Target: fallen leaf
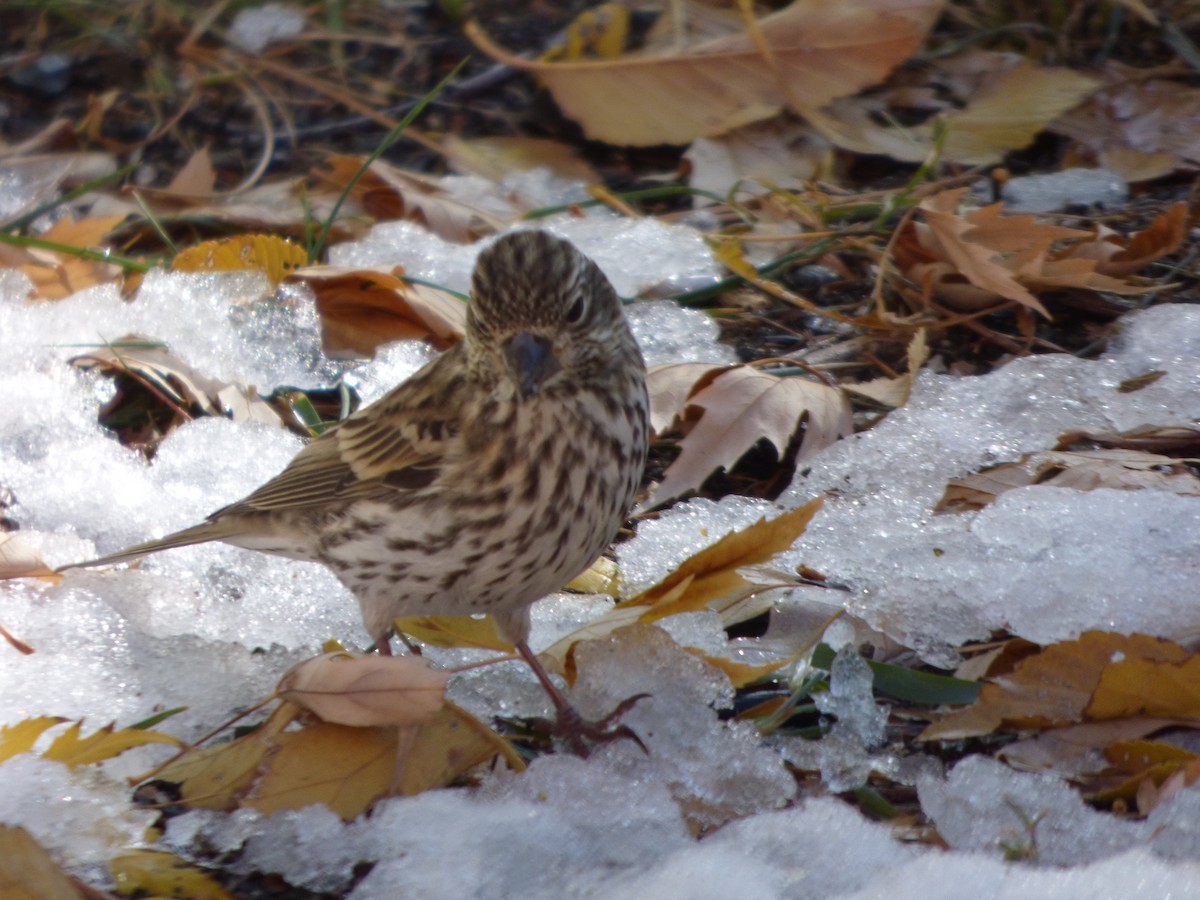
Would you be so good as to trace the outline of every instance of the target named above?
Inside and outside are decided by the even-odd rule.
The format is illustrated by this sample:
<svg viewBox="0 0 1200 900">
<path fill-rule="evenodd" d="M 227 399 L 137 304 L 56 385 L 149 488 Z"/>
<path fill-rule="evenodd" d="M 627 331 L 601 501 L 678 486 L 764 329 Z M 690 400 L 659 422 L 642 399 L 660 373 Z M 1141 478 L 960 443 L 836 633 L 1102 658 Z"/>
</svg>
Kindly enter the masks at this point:
<svg viewBox="0 0 1200 900">
<path fill-rule="evenodd" d="M 1192 655 L 1183 647 L 1168 641 L 1140 634 L 1126 635 L 1091 631 L 1072 641 L 1066 641 L 1046 647 L 1039 654 L 1021 659 L 1011 672 L 984 685 L 976 702 L 928 726 L 920 735 L 919 740 L 953 740 L 991 733 L 1001 727 L 1013 729 L 1042 729 L 1102 718 L 1090 706 L 1102 677 L 1110 667 L 1121 665 L 1122 660 L 1134 660 L 1147 665 L 1158 663 L 1182 663 Z M 1107 696 L 1115 699 L 1100 704 L 1106 718 L 1116 717 L 1127 707 L 1119 705 L 1119 698 L 1127 696 L 1120 687 L 1128 681 L 1119 679 Z M 1143 680 L 1133 690 L 1146 689 L 1151 686 Z M 1199 709 L 1193 714 L 1200 718 Z"/>
<path fill-rule="evenodd" d="M 324 654 L 304 661 L 290 669 L 280 681 L 277 690 L 282 698 L 314 713 L 326 722 L 359 727 L 382 725 L 414 725 L 429 721 L 442 706 L 450 673 L 433 667 L 428 660 L 413 656 L 360 655 L 343 651 Z"/>
<path fill-rule="evenodd" d="M 650 55 L 628 54 L 616 60 L 551 63 L 527 60 L 507 53 L 491 42 L 475 22 L 468 23 L 467 34 L 488 56 L 515 68 L 532 72 L 547 86 L 565 115 L 579 123 L 589 138 L 619 145 L 683 144 L 773 116 L 802 97 L 804 106 L 816 108 L 878 82 L 918 49 L 942 9 L 942 0 L 866 0 L 832 3 L 815 0 L 796 0 L 788 6 L 751 24 L 737 23 L 740 31 L 703 42 L 683 53 L 667 54 L 652 50 Z"/>
<path fill-rule="evenodd" d="M 62 762 L 72 768 L 97 763 L 116 757 L 127 750 L 151 744 L 165 744 L 178 747 L 183 745 L 178 739 L 165 733 L 135 728 L 115 729 L 115 724 L 111 723 L 86 737 L 81 738 L 82 720 L 73 723 L 67 730 L 56 738 L 42 755 L 47 759 Z"/>
<path fill-rule="evenodd" d="M 1141 294 L 1153 288 L 1135 287 L 1123 280 L 1100 273 L 1098 260 L 1075 254 L 1075 245 L 1097 238 L 1093 232 L 1040 222 L 1033 215 L 1005 215 L 1001 203 L 961 213 L 957 211 L 966 189 L 940 192 L 919 205 L 924 222 L 908 221 L 893 244 L 898 269 L 918 284 L 927 285 L 933 295 L 956 310 L 983 310 L 1009 299 L 1045 315 L 1050 315 L 1033 292 L 1080 288 L 1124 294 Z"/>
<path fill-rule="evenodd" d="M 400 169 L 381 160 L 374 160 L 350 190 L 367 211 L 380 220 L 400 219 L 414 221 L 445 240 L 463 244 L 472 243 L 507 226 L 509 222 L 487 210 L 471 206 L 449 193 L 436 177 Z M 334 156 L 326 160 L 318 173 L 325 183 L 339 191 L 345 188 L 364 163 L 366 158 L 348 156 Z"/>
<path fill-rule="evenodd" d="M 57 574 L 45 564 L 37 550 L 17 534 L 9 532 L 0 532 L 0 580 L 5 579 L 32 577 L 56 582 L 61 580 L 61 576 Z"/>
<path fill-rule="evenodd" d="M 934 509 L 935 513 L 975 511 L 993 503 L 995 498 L 1006 491 L 1035 484 L 1084 491 L 1104 488 L 1126 490 L 1157 489 L 1188 495 L 1200 495 L 1200 480 L 1186 465 L 1171 457 L 1142 451 L 1121 449 L 1099 449 L 1076 451 L 1043 451 L 1027 454 L 1017 461 L 1000 465 L 966 476 L 949 480 L 945 492 Z"/>
<path fill-rule="evenodd" d="M 307 252 L 299 245 L 278 235 L 264 234 L 244 234 L 232 237 L 202 242 L 179 252 L 172 261 L 171 271 L 196 272 L 259 271 L 265 274 L 274 288 L 290 274 L 307 263 Z"/>
<path fill-rule="evenodd" d="M 805 115 L 822 136 L 840 148 L 861 154 L 884 155 L 907 162 L 921 162 L 936 152 L 942 158 L 971 166 L 998 163 L 1007 153 L 1027 147 L 1052 122 L 1093 93 L 1101 85 L 1097 79 L 1064 67 L 1043 67 L 1018 55 L 974 50 L 928 65 L 926 82 L 919 89 L 907 84 L 894 88 L 891 106 L 888 94 L 837 99 L 826 109 L 807 110 Z M 910 117 L 915 109 L 923 110 L 933 120 L 899 127 L 883 124 L 895 120 L 901 110 Z"/>
<path fill-rule="evenodd" d="M 1096 259 L 1096 271 L 1102 274 L 1120 278 L 1134 274 L 1158 259 L 1179 249 L 1187 234 L 1190 223 L 1188 205 L 1182 201 L 1173 205 L 1157 217 L 1143 230 L 1125 237 L 1105 226 L 1099 226 L 1092 240 L 1074 245 L 1069 252 L 1072 259 Z"/>
<path fill-rule="evenodd" d="M 1200 655 L 1184 659 L 1126 654 L 1123 659 L 1115 660 L 1101 672 L 1093 694 L 1084 712 L 1089 719 L 1098 720 L 1144 716 L 1163 718 L 1200 720 Z"/>
<path fill-rule="evenodd" d="M 675 613 L 705 610 L 718 612 L 727 626 L 757 613 L 743 603 L 748 595 L 759 593 L 773 586 L 754 582 L 742 571 L 748 567 L 763 564 L 792 546 L 821 507 L 824 499 L 818 497 L 802 506 L 770 519 L 765 517 L 744 529 L 732 532 L 687 559 L 662 581 L 632 598 L 618 604 L 610 611 L 557 641 L 538 656 L 553 670 L 573 678 L 569 659 L 575 643 L 608 636 L 620 628 L 639 622 L 652 623 Z"/>
<path fill-rule="evenodd" d="M 457 172 L 476 175 L 492 182 L 499 182 L 508 176 L 536 169 L 548 169 L 560 178 L 597 185 L 602 179 L 592 166 L 580 158 L 575 147 L 555 140 L 517 136 L 499 136 L 468 139 L 449 133 L 442 141 L 442 151 L 447 161 Z"/>
<path fill-rule="evenodd" d="M 77 885 L 53 860 L 45 849 L 23 827 L 0 824 L 0 897 L 11 900 L 83 900 L 84 894 Z"/>
<path fill-rule="evenodd" d="M 122 850 L 110 860 L 109 866 L 117 893 L 126 896 L 180 897 L 200 900 L 235 900 L 234 895 L 227 892 L 214 877 L 204 870 L 168 852 L 142 849 Z"/>
<path fill-rule="evenodd" d="M 324 350 L 333 355 L 349 352 L 370 356 L 382 344 L 403 339 L 424 339 L 443 350 L 461 338 L 465 330 L 466 306 L 462 299 L 442 290 L 404 280 L 400 268 L 359 269 L 324 266 L 315 266 L 294 271 L 291 279 L 307 283 L 314 292 L 322 324 Z"/>
<path fill-rule="evenodd" d="M 852 432 L 851 410 L 842 390 L 802 378 L 776 376 L 755 367 L 741 366 L 724 370 L 710 380 L 700 377 L 701 386 L 688 396 L 684 416 L 693 408 L 701 412 L 680 443 L 680 454 L 665 471 L 661 482 L 653 488 L 644 508 L 662 504 L 699 488 L 706 478 L 718 469 L 729 469 L 761 439 L 769 441 L 782 460 L 794 436 L 803 424 L 803 436 L 796 451 L 795 464 L 799 467 L 840 438 Z M 676 378 L 680 370 L 673 367 L 669 376 Z M 655 378 L 651 371 L 648 381 Z"/>
<path fill-rule="evenodd" d="M 909 343 L 907 350 L 907 368 L 905 373 L 897 377 L 884 377 L 863 383 L 842 385 L 843 389 L 848 393 L 867 398 L 885 407 L 898 408 L 906 404 L 911 393 L 912 386 L 922 367 L 929 359 L 929 350 L 926 329 L 918 329 Z"/>
<path fill-rule="evenodd" d="M 274 737 L 272 752 L 264 758 L 252 788 L 238 805 L 258 810 L 267 815 L 283 810 L 298 809 L 321 802 L 346 820 L 364 813 L 373 802 L 389 794 L 394 778 L 397 744 L 395 728 L 358 728 L 319 721 L 300 730 L 280 733 Z"/>
<path fill-rule="evenodd" d="M 12 725 L 0 726 L 0 762 L 31 750 L 40 736 L 48 730 L 69 720 L 60 717 L 42 716 L 23 720 Z"/>
<path fill-rule="evenodd" d="M 1084 103 L 1057 119 L 1049 128 L 1075 141 L 1080 145 L 1081 154 L 1095 159 L 1097 164 L 1132 182 L 1156 179 L 1178 170 L 1195 171 L 1200 164 L 1200 136 L 1190 124 L 1200 118 L 1200 90 L 1182 81 L 1147 76 L 1146 71 L 1110 62 L 1102 73 L 1107 83 Z"/>
<path fill-rule="evenodd" d="M 394 620 L 397 631 L 431 646 L 442 647 L 468 647 L 494 650 L 504 653 L 514 652 L 512 644 L 500 636 L 493 617 L 462 615 L 458 616 L 433 616 L 401 617 Z"/>
</svg>

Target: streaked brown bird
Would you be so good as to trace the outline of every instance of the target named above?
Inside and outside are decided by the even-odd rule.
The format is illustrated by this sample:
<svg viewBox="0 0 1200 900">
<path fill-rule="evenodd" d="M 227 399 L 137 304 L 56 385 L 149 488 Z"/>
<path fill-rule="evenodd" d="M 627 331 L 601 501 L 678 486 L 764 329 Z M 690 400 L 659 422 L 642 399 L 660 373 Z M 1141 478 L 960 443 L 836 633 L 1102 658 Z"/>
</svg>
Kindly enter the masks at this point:
<svg viewBox="0 0 1200 900">
<path fill-rule="evenodd" d="M 527 644 L 531 603 L 559 588 L 589 565 L 612 540 L 639 487 L 648 445 L 648 403 L 642 358 L 613 287 L 595 264 L 567 242 L 536 230 L 505 235 L 481 252 L 474 271 L 464 339 L 392 391 L 314 439 L 280 474 L 244 499 L 214 512 L 204 523 L 80 565 L 116 564 L 167 548 L 216 541 L 327 565 L 356 596 L 366 628 L 382 653 L 390 653 L 388 630 L 398 616 L 491 613 L 549 692 L 558 712 L 559 726 L 575 746 L 632 732 L 580 721 Z"/>
</svg>

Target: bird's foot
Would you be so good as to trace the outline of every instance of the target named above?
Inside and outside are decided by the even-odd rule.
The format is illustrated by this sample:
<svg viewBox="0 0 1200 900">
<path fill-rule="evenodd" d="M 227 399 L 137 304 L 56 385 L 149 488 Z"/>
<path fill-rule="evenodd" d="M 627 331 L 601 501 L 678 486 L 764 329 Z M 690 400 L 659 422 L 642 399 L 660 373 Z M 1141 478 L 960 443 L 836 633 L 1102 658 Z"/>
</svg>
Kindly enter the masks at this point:
<svg viewBox="0 0 1200 900">
<path fill-rule="evenodd" d="M 586 759 L 595 745 L 625 739 L 633 741 L 643 752 L 648 754 L 648 749 L 637 733 L 629 725 L 615 723 L 641 700 L 651 695 L 647 693 L 639 693 L 621 702 L 611 713 L 599 720 L 587 720 L 572 706 L 565 703 L 557 708 L 557 717 L 552 721 L 542 720 L 545 730 L 551 736 L 560 740 L 574 753 Z"/>
</svg>

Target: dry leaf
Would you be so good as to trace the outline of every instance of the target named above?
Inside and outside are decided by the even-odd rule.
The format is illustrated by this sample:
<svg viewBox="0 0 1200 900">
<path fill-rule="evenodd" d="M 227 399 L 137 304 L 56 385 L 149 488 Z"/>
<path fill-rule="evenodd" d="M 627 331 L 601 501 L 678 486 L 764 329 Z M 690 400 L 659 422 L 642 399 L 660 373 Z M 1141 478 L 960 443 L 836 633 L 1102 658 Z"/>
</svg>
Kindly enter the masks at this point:
<svg viewBox="0 0 1200 900">
<path fill-rule="evenodd" d="M 364 656 L 342 651 L 326 654 L 306 660 L 291 668 L 282 678 L 277 689 L 282 698 L 314 713 L 326 722 L 360 727 L 380 725 L 406 726 L 428 722 L 443 704 L 445 688 L 451 673 L 434 668 L 426 659 L 413 656 Z"/>
<path fill-rule="evenodd" d="M 0 896 L 7 900 L 82 900 L 84 894 L 73 881 L 52 859 L 46 850 L 23 827 L 0 824 Z"/>
<path fill-rule="evenodd" d="M 0 763 L 22 753 L 29 752 L 41 735 L 52 728 L 69 720 L 59 717 L 42 716 L 36 718 L 26 719 L 14 724 L 0 727 Z"/>
<path fill-rule="evenodd" d="M 971 166 L 999 162 L 1009 151 L 1026 148 L 1049 123 L 1097 90 L 1099 81 L 1066 68 L 1042 67 L 1017 55 L 982 51 L 969 51 L 928 67 L 928 82 L 918 87 L 902 84 L 876 95 L 836 100 L 827 110 L 807 110 L 806 117 L 827 140 L 846 150 L 862 154 L 885 155 L 908 162 L 922 162 L 937 150 L 941 157 Z M 894 121 L 901 109 L 910 116 L 915 108 L 938 116 L 938 122 L 892 127 L 880 123 Z M 958 109 L 945 99 L 948 95 L 962 104 Z M 940 129 L 944 126 L 946 134 L 939 142 Z"/>
<path fill-rule="evenodd" d="M 403 170 L 376 159 L 352 188 L 352 193 L 377 220 L 401 219 L 415 221 L 445 240 L 463 244 L 473 243 L 483 237 L 504 229 L 509 223 L 486 210 L 470 206 L 449 194 L 436 177 Z M 366 158 L 347 156 L 334 156 L 327 159 L 318 174 L 336 190 L 341 191 L 360 169 Z"/>
<path fill-rule="evenodd" d="M 283 237 L 267 234 L 244 234 L 227 238 L 202 242 L 179 252 L 172 261 L 171 271 L 193 272 L 260 271 L 265 274 L 273 288 L 294 271 L 307 263 L 307 253 L 302 247 Z"/>
<path fill-rule="evenodd" d="M 850 0 L 834 3 L 817 0 L 798 0 L 754 23 L 751 29 L 739 22 L 735 33 L 704 42 L 679 55 L 628 55 L 616 60 L 551 64 L 514 57 L 493 44 L 473 21 L 466 32 L 482 50 L 500 62 L 537 74 L 566 115 L 579 123 L 590 138 L 620 145 L 686 144 L 698 137 L 715 135 L 772 116 L 791 104 L 814 108 L 878 82 L 916 51 L 940 12 L 942 0 Z"/>
<path fill-rule="evenodd" d="M 0 267 L 14 268 L 25 273 L 33 283 L 35 296 L 45 299 L 62 299 L 88 287 L 117 280 L 121 277 L 121 271 L 117 266 L 103 262 L 84 259 L 75 254 L 31 247 L 25 248 L 0 244 Z M 125 219 L 125 215 L 95 216 L 76 221 L 65 217 L 39 237 L 44 240 L 83 250 L 98 250 L 104 237 Z"/>
<path fill-rule="evenodd" d="M 353 353 L 370 356 L 378 346 L 400 339 L 427 339 L 438 349 L 445 349 L 463 336 L 466 318 L 466 305 L 459 297 L 438 289 L 405 281 L 399 268 L 359 269 L 322 266 L 315 266 L 296 271 L 292 277 L 309 285 L 314 292 L 322 324 L 324 350 L 331 355 Z"/>
<path fill-rule="evenodd" d="M 1047 728 L 1102 718 L 1091 707 L 1093 695 L 1108 669 L 1132 660 L 1150 668 L 1159 663 L 1180 664 L 1192 655 L 1178 644 L 1144 635 L 1125 635 L 1092 631 L 1075 640 L 1051 645 L 1038 654 L 1021 660 L 1011 672 L 984 685 L 976 703 L 927 726 L 919 740 L 953 740 L 990 733 L 1002 726 L 1017 729 Z M 1140 670 L 1135 675 L 1142 680 L 1132 683 L 1125 677 L 1109 676 L 1110 687 L 1100 707 L 1106 718 L 1118 716 L 1129 709 L 1125 687 L 1132 693 L 1158 689 L 1158 681 Z M 1200 719 L 1200 708 L 1192 714 Z M 1169 674 L 1162 676 L 1169 682 Z"/>
<path fill-rule="evenodd" d="M 692 408 L 700 411 L 699 419 L 689 426 L 678 457 L 666 470 L 661 483 L 653 489 L 644 507 L 659 505 L 698 488 L 716 469 L 729 469 L 760 440 L 765 439 L 774 446 L 781 460 L 802 423 L 805 429 L 794 459 L 799 467 L 840 438 L 852 432 L 851 410 L 842 390 L 805 379 L 779 377 L 750 366 L 728 368 L 691 393 L 685 405 L 684 416 L 690 416 Z M 682 369 L 670 366 L 665 375 L 675 383 Z M 656 379 L 653 369 L 648 376 L 648 383 Z M 654 386 L 653 391 L 661 397 L 663 392 Z"/>
<path fill-rule="evenodd" d="M 216 173 L 207 147 L 202 147 L 193 154 L 175 176 L 163 194 L 190 198 L 209 199 L 215 193 Z"/>
<path fill-rule="evenodd" d="M 1200 164 L 1200 136 L 1192 124 L 1200 118 L 1200 90 L 1182 82 L 1159 78 L 1147 78 L 1144 71 L 1111 62 L 1103 74 L 1110 85 L 1093 94 L 1088 101 L 1058 119 L 1050 128 L 1074 140 L 1103 167 L 1132 182 L 1156 179 L 1177 170 L 1195 170 Z"/>
<path fill-rule="evenodd" d="M 181 897 L 203 900 L 235 900 L 234 895 L 224 890 L 220 883 L 204 870 L 170 853 L 152 850 L 132 849 L 121 851 L 110 860 L 109 865 L 117 892 L 124 896 Z"/>
<path fill-rule="evenodd" d="M 764 585 L 751 581 L 740 569 L 765 563 L 791 547 L 820 508 L 824 500 L 819 497 L 802 506 L 771 519 L 763 518 L 744 529 L 730 533 L 686 560 L 662 581 L 633 598 L 622 602 L 599 618 L 561 639 L 539 655 L 549 667 L 563 674 L 570 674 L 568 660 L 572 648 L 578 641 L 597 639 L 636 622 L 651 623 L 675 613 L 710 609 L 722 614 L 726 626 L 753 614 L 742 602 L 748 594 L 763 591 Z"/>
<path fill-rule="evenodd" d="M 1048 316 L 1046 309 L 1034 295 L 1033 291 L 1081 288 L 1125 294 L 1143 293 L 1153 288 L 1134 287 L 1122 280 L 1100 273 L 1097 260 L 1074 254 L 1074 247 L 1060 248 L 1060 242 L 1096 240 L 1094 233 L 1040 222 L 1032 215 L 1003 215 L 1001 203 L 962 213 L 956 212 L 966 188 L 937 194 L 919 204 L 925 222 L 909 221 L 894 243 L 895 260 L 901 272 L 930 289 L 934 296 L 956 309 L 981 311 L 1008 299 Z"/>
<path fill-rule="evenodd" d="M 1173 205 L 1157 217 L 1142 231 L 1133 233 L 1127 238 L 1105 226 L 1099 226 L 1093 240 L 1074 245 L 1069 252 L 1071 259 L 1096 259 L 1096 271 L 1102 274 L 1120 278 L 1134 274 L 1152 262 L 1177 250 L 1187 235 L 1190 217 L 1187 204 L 1181 201 Z"/>
<path fill-rule="evenodd" d="M 34 577 L 56 582 L 61 580 L 61 576 L 57 574 L 45 564 L 37 550 L 17 534 L 9 532 L 0 532 L 0 580 L 13 578 Z"/>
<path fill-rule="evenodd" d="M 388 795 L 394 779 L 397 745 L 396 728 L 357 728 L 319 721 L 299 731 L 284 732 L 273 738 L 273 752 L 265 757 L 252 789 L 239 805 L 255 809 L 267 815 L 283 810 L 298 809 L 317 803 L 323 803 L 344 819 L 351 819 L 365 812 L 374 801 Z"/>
<path fill-rule="evenodd" d="M 1185 659 L 1127 654 L 1123 658 L 1115 660 L 1102 671 L 1085 713 L 1088 718 L 1097 720 L 1143 716 L 1163 718 L 1200 720 L 1200 655 Z"/>
<path fill-rule="evenodd" d="M 1144 718 L 1134 718 L 1100 722 L 1091 722 L 1046 730 L 1032 737 L 1007 744 L 997 753 L 997 757 L 1011 766 L 1022 770 L 1052 773 L 1064 778 L 1075 779 L 1096 770 L 1096 749 L 1136 740 L 1175 724 L 1172 720 Z"/>
<path fill-rule="evenodd" d="M 1046 451 L 1027 454 L 1016 462 L 999 465 L 968 476 L 948 480 L 945 492 L 934 509 L 935 513 L 974 511 L 991 504 L 998 495 L 1009 490 L 1034 484 L 1085 491 L 1103 488 L 1129 490 L 1151 489 L 1166 490 L 1185 495 L 1200 495 L 1200 481 L 1187 466 L 1169 456 L 1119 448 L 1078 451 Z"/>
<path fill-rule="evenodd" d="M 923 365 L 928 361 L 929 353 L 926 329 L 918 329 L 909 343 L 907 350 L 907 369 L 904 374 L 894 378 L 884 377 L 864 383 L 843 385 L 843 389 L 849 393 L 867 398 L 883 406 L 894 408 L 898 408 L 906 404 L 911 393 L 912 386 Z"/>
<path fill-rule="evenodd" d="M 491 182 L 499 182 L 508 176 L 536 169 L 548 169 L 560 178 L 594 184 L 603 181 L 598 173 L 585 161 L 579 157 L 577 148 L 561 142 L 548 139 L 515 136 L 507 137 L 487 137 L 468 139 L 449 133 L 442 141 L 442 151 L 448 163 L 459 173 L 477 175 Z"/>
<path fill-rule="evenodd" d="M 151 744 L 165 744 L 178 747 L 183 743 L 171 735 L 146 729 L 126 728 L 116 731 L 113 722 L 84 738 L 80 737 L 82 724 L 82 720 L 74 723 L 62 734 L 57 737 L 42 755 L 47 759 L 62 762 L 71 767 L 94 764 L 116 757 L 127 750 Z"/>
<path fill-rule="evenodd" d="M 396 630 L 428 645 L 439 647 L 469 647 L 494 650 L 504 653 L 515 652 L 512 644 L 500 636 L 492 616 L 480 616 L 460 615 L 456 616 L 425 616 L 396 618 L 395 623 Z"/>
</svg>

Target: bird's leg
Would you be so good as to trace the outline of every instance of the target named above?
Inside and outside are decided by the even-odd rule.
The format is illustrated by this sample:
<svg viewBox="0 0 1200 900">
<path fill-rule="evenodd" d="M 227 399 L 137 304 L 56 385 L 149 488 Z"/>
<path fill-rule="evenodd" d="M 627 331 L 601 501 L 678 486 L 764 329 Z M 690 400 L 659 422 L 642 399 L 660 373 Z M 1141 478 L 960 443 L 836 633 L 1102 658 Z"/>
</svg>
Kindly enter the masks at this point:
<svg viewBox="0 0 1200 900">
<path fill-rule="evenodd" d="M 554 736 L 562 738 L 577 755 L 586 758 L 590 752 L 589 742 L 596 743 L 625 739 L 633 740 L 644 752 L 649 752 L 640 738 L 629 726 L 623 724 L 613 727 L 614 723 L 638 702 L 650 694 L 641 693 L 624 700 L 606 717 L 597 721 L 585 720 L 563 694 L 527 643 L 523 640 L 515 643 L 516 650 L 529 665 L 549 696 L 556 709 L 556 719 L 553 729 Z"/>
</svg>

